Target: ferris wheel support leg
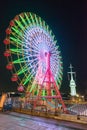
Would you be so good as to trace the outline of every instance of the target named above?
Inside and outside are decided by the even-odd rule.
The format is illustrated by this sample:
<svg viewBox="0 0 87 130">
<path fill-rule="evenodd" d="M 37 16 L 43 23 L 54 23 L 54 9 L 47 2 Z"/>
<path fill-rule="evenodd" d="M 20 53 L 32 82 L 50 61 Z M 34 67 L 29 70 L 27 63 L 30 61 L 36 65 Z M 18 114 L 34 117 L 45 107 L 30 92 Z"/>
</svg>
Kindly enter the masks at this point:
<svg viewBox="0 0 87 130">
<path fill-rule="evenodd" d="M 54 83 L 55 91 L 56 89 L 57 95 L 58 95 L 63 108 L 63 112 L 67 112 L 67 109 L 65 105 L 60 92 L 59 91 L 55 81 L 51 72 L 52 79 Z"/>
</svg>

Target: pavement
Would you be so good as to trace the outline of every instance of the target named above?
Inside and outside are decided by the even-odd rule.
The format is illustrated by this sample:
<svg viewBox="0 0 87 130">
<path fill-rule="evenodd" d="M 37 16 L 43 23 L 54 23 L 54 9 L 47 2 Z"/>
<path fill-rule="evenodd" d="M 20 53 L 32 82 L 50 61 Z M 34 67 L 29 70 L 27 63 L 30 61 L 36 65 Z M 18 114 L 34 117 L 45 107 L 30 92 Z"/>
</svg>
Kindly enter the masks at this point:
<svg viewBox="0 0 87 130">
<path fill-rule="evenodd" d="M 86 124 L 82 124 L 69 122 L 56 120 L 45 118 L 33 116 L 29 115 L 23 114 L 12 112 L 8 112 L 2 113 L 1 111 L 0 116 L 0 130 L 87 130 L 87 126 Z"/>
</svg>

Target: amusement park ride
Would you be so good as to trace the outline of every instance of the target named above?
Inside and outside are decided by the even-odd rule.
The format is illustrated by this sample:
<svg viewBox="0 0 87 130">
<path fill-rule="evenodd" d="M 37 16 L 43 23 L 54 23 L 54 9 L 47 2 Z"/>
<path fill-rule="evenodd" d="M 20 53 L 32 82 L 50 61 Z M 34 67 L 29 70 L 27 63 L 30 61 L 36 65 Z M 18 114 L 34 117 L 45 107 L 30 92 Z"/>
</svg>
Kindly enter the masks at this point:
<svg viewBox="0 0 87 130">
<path fill-rule="evenodd" d="M 62 99 L 62 97 L 59 91 L 62 79 L 62 72 L 63 70 L 61 53 L 56 39 L 54 35 L 49 27 L 45 22 L 45 21 L 35 14 L 30 12 L 25 12 L 15 16 L 13 20 L 12 19 L 9 25 L 9 26 L 6 30 L 6 37 L 4 41 L 5 46 L 6 44 L 6 49 L 4 53 L 4 55 L 7 59 L 8 63 L 6 67 L 6 68 L 12 72 L 12 76 L 11 80 L 14 82 L 16 81 L 18 84 L 18 91 L 21 92 L 25 92 L 25 97 L 27 97 L 30 104 L 33 104 L 33 109 L 35 109 L 39 106 L 43 106 L 44 105 L 52 110 L 56 108 L 57 110 L 60 104 L 64 112 L 66 112 L 66 107 Z M 55 105 L 56 102 L 56 107 Z"/>
</svg>

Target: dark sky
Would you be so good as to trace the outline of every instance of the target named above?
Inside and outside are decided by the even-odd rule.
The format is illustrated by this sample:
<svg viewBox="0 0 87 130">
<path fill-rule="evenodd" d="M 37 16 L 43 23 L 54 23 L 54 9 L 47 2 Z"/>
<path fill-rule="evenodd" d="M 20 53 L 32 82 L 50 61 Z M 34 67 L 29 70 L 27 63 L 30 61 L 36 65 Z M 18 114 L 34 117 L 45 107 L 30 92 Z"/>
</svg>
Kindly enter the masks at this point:
<svg viewBox="0 0 87 130">
<path fill-rule="evenodd" d="M 15 16 L 16 15 L 22 12 L 31 12 L 35 13 L 44 19 L 50 27 L 55 35 L 61 50 L 63 61 L 63 66 L 64 70 L 63 73 L 63 80 L 61 88 L 61 92 L 69 92 L 69 84 L 67 76 L 67 71 L 69 71 L 69 67 L 68 69 L 70 63 L 74 66 L 73 70 L 76 71 L 76 75 L 77 93 L 82 93 L 87 92 L 87 55 L 86 57 L 87 49 L 87 2 L 84 0 L 79 1 L 77 0 L 2 0 L 2 2 L 0 4 L 0 88 L 6 90 L 12 90 L 16 89 L 16 83 L 12 83 L 10 80 L 11 76 L 11 74 L 5 67 L 7 63 L 7 61 L 5 57 L 3 55 L 5 48 L 3 41 L 5 37 L 5 30 L 8 26 L 11 19 L 13 19 Z"/>
</svg>

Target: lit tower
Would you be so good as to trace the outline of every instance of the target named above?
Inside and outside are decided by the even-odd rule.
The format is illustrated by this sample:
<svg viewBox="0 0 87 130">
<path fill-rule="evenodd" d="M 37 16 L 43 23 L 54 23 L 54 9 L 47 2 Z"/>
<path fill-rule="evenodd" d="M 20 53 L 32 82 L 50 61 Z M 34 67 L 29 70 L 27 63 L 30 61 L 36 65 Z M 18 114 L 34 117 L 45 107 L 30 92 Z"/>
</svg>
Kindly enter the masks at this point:
<svg viewBox="0 0 87 130">
<path fill-rule="evenodd" d="M 70 63 L 70 67 L 68 68 L 70 68 L 70 72 L 67 73 L 70 74 L 70 95 L 72 96 L 76 96 L 76 84 L 74 79 L 74 75 L 76 75 L 76 72 L 73 72 L 72 69 L 73 68 L 71 64 Z"/>
</svg>

